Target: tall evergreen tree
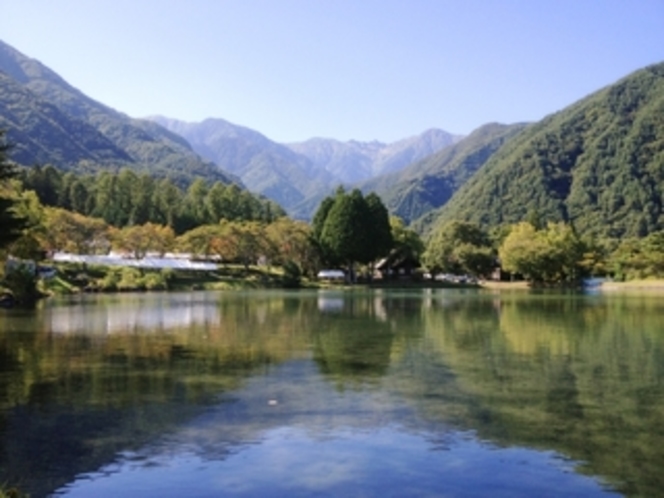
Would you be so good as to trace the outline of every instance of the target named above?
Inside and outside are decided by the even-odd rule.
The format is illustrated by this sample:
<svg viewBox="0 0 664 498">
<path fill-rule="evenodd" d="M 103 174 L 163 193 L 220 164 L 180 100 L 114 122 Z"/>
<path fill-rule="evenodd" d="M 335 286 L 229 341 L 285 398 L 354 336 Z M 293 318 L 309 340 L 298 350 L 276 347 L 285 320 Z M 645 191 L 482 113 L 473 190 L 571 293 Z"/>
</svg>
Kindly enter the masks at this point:
<svg viewBox="0 0 664 498">
<path fill-rule="evenodd" d="M 3 249 L 20 237 L 22 229 L 26 227 L 26 220 L 19 215 L 16 210 L 17 205 L 15 200 L 12 196 L 12 191 L 8 181 L 17 176 L 17 172 L 13 165 L 8 160 L 7 155 L 10 145 L 5 142 L 5 130 L 0 130 L 0 249 Z"/>
<path fill-rule="evenodd" d="M 378 195 L 372 192 L 365 197 L 370 221 L 368 225 L 370 244 L 368 244 L 369 253 L 369 259 L 372 261 L 388 254 L 394 244 L 389 216 L 389 212 Z"/>
<path fill-rule="evenodd" d="M 366 199 L 358 188 L 347 194 L 342 190 L 338 190 L 335 196 L 324 199 L 318 209 L 314 219 L 312 232 L 314 241 L 318 244 L 323 260 L 329 263 L 347 265 L 352 275 L 353 263 L 360 263 L 367 264 L 388 253 L 392 246 L 392 239 L 388 213 L 378 196 L 369 194 Z"/>
</svg>

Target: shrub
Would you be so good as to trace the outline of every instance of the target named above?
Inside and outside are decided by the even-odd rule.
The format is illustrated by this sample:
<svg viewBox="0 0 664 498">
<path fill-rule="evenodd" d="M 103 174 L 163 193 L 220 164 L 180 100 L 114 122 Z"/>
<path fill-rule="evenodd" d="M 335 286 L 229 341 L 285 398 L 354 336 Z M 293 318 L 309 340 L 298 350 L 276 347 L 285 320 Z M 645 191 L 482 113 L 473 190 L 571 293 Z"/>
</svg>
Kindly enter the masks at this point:
<svg viewBox="0 0 664 498">
<path fill-rule="evenodd" d="M 15 301 L 21 303 L 33 303 L 43 295 L 38 288 L 38 278 L 33 270 L 23 264 L 7 271 L 3 280 L 3 284 L 9 289 Z"/>
<path fill-rule="evenodd" d="M 114 291 L 118 289 L 118 285 L 121 279 L 120 268 L 108 268 L 107 272 L 104 277 L 98 280 L 98 284 L 99 290 L 104 291 Z"/>
<path fill-rule="evenodd" d="M 127 267 L 121 269 L 120 274 L 120 279 L 117 284 L 118 290 L 124 291 L 137 290 L 141 290 L 145 289 L 144 280 L 141 271 L 135 268 Z"/>
<path fill-rule="evenodd" d="M 150 272 L 143 277 L 142 282 L 143 287 L 148 290 L 164 290 L 168 289 L 167 275 L 166 277 L 162 272 Z"/>
<path fill-rule="evenodd" d="M 288 288 L 296 288 L 300 286 L 302 273 L 300 267 L 296 263 L 291 260 L 284 261 L 283 270 L 284 271 L 283 282 L 284 286 Z"/>
</svg>

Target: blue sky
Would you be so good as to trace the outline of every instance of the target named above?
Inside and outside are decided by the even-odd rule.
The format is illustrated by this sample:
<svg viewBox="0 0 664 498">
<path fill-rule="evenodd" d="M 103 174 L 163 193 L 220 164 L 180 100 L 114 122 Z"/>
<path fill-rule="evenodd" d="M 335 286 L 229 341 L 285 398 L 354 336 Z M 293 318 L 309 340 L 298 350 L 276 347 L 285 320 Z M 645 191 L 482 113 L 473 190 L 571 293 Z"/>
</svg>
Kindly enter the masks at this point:
<svg viewBox="0 0 664 498">
<path fill-rule="evenodd" d="M 492 120 L 505 123 L 537 120 L 646 65 L 664 61 L 664 0 L 119 0 L 0 0 L 0 38 L 25 54 L 44 63 L 86 94 L 133 117 L 159 114 L 188 121 L 217 117 L 252 128 L 279 142 L 301 141 L 315 136 L 340 139 L 394 141 L 435 127 L 463 135 Z"/>
</svg>

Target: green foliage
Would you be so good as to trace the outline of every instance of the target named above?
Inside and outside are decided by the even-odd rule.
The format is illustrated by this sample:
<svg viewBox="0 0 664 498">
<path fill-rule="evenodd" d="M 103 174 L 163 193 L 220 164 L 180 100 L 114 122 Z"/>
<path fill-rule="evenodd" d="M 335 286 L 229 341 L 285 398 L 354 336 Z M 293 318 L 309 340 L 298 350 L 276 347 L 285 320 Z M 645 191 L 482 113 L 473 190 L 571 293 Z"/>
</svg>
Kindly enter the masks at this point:
<svg viewBox="0 0 664 498">
<path fill-rule="evenodd" d="M 18 303 L 25 304 L 33 303 L 42 296 L 38 286 L 39 280 L 32 266 L 25 264 L 16 264 L 6 270 L 4 277 L 1 282 L 3 286 L 10 290 L 13 297 Z"/>
<path fill-rule="evenodd" d="M 640 239 L 633 238 L 624 240 L 610 256 L 608 265 L 609 269 L 618 280 L 625 280 L 649 278 L 660 278 L 664 277 L 664 231 L 651 233 L 648 237 Z"/>
<path fill-rule="evenodd" d="M 664 229 L 664 213 L 661 200 L 664 195 L 664 63 L 642 69 L 620 81 L 527 128 L 508 142 L 489 159 L 481 170 L 463 186 L 450 202 L 441 209 L 438 224 L 456 220 L 465 220 L 491 227 L 523 221 L 532 213 L 537 213 L 543 223 L 562 221 L 573 224 L 577 232 L 605 238 L 639 237 Z"/>
<path fill-rule="evenodd" d="M 378 196 L 370 194 L 365 198 L 358 188 L 347 194 L 340 188 L 333 198 L 324 199 L 314 217 L 313 236 L 321 249 L 324 262 L 333 265 L 344 263 L 351 267 L 355 262 L 367 264 L 390 252 L 393 244 L 388 213 Z"/>
<path fill-rule="evenodd" d="M 113 291 L 118 290 L 118 285 L 122 277 L 121 268 L 109 267 L 106 273 L 103 278 L 97 281 L 97 287 L 102 291 Z"/>
<path fill-rule="evenodd" d="M 137 268 L 129 267 L 108 267 L 101 269 L 103 276 L 97 280 L 94 289 L 104 292 L 127 291 L 160 290 L 167 290 L 174 278 L 174 273 L 170 270 L 141 270 Z"/>
<path fill-rule="evenodd" d="M 529 223 L 523 222 L 513 226 L 510 233 L 505 239 L 499 250 L 499 255 L 502 267 L 506 271 L 523 275 L 529 282 L 537 284 L 551 284 L 576 283 L 586 276 L 588 272 L 586 259 L 589 248 L 587 244 L 579 238 L 571 226 L 563 223 L 549 223 L 547 227 L 539 230 Z"/>
<path fill-rule="evenodd" d="M 301 285 L 301 281 L 302 273 L 299 266 L 295 262 L 291 260 L 284 261 L 283 268 L 284 274 L 283 279 L 283 283 L 286 288 L 296 288 Z"/>
<path fill-rule="evenodd" d="M 476 224 L 456 221 L 441 226 L 432 234 L 427 244 L 423 258 L 425 266 L 435 273 L 442 272 L 456 274 L 468 274 L 479 277 L 488 275 L 495 266 L 495 255 L 490 243 L 488 235 Z"/>
<path fill-rule="evenodd" d="M 26 226 L 26 220 L 17 212 L 18 206 L 18 200 L 14 190 L 9 181 L 16 176 L 16 171 L 14 167 L 7 159 L 7 152 L 10 147 L 4 142 L 5 134 L 4 130 L 0 130 L 0 249 L 5 248 L 22 235 L 22 231 Z"/>
<path fill-rule="evenodd" d="M 25 188 L 36 192 L 42 204 L 72 210 L 84 215 L 103 219 L 109 224 L 119 228 L 131 225 L 141 225 L 149 222 L 169 226 L 179 234 L 203 224 L 216 223 L 221 219 L 236 220 L 257 220 L 269 222 L 285 214 L 281 208 L 268 200 L 257 197 L 233 184 L 229 185 L 217 182 L 210 186 L 201 179 L 196 180 L 185 192 L 169 179 L 158 179 L 145 173 L 138 174 L 128 169 L 122 169 L 117 172 L 104 171 L 91 175 L 74 176 L 70 173 L 63 173 L 52 166 L 31 168 L 23 170 L 22 179 Z"/>
<path fill-rule="evenodd" d="M 419 261 L 425 250 L 424 243 L 416 231 L 405 227 L 403 220 L 395 216 L 390 216 L 390 224 L 393 242 L 393 250 L 405 258 Z"/>
<path fill-rule="evenodd" d="M 121 291 L 140 290 L 144 290 L 144 284 L 141 272 L 139 269 L 128 267 L 119 269 L 119 278 L 116 283 L 117 289 Z"/>
</svg>

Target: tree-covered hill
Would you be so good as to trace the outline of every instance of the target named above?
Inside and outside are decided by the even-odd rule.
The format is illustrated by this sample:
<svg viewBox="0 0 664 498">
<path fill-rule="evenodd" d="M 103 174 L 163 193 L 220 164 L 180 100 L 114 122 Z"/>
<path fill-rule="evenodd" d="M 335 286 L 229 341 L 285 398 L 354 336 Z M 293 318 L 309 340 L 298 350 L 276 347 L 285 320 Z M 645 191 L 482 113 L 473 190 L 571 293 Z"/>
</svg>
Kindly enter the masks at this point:
<svg viewBox="0 0 664 498">
<path fill-rule="evenodd" d="M 5 73 L 0 73 L 0 126 L 7 130 L 10 142 L 14 144 L 11 150 L 11 159 L 20 164 L 27 165 L 50 162 L 68 167 L 86 160 L 101 164 L 132 162 L 131 157 L 95 128 L 81 120 L 70 117 L 56 106 L 38 97 L 34 93 L 10 78 Z"/>
<path fill-rule="evenodd" d="M 374 191 L 379 194 L 390 211 L 408 222 L 412 221 L 445 204 L 464 183 L 481 168 L 486 161 L 508 140 L 524 128 L 524 124 L 508 125 L 492 123 L 479 128 L 458 142 L 422 160 L 418 161 L 399 171 L 377 177 L 362 183 L 361 187 L 365 192 Z"/>
<path fill-rule="evenodd" d="M 579 233 L 611 238 L 642 236 L 664 228 L 664 62 L 644 68 L 525 129 L 491 157 L 480 171 L 468 181 L 440 211 L 437 223 L 459 220 L 470 221 L 489 226 L 518 222 L 535 213 L 542 221 L 563 221 L 571 223 Z"/>
<path fill-rule="evenodd" d="M 215 165 L 200 158 L 182 138 L 153 123 L 131 118 L 88 97 L 41 63 L 22 54 L 0 40 L 0 128 L 6 129 L 8 141 L 16 145 L 10 153 L 10 158 L 20 164 L 50 163 L 61 169 L 74 169 L 82 167 L 96 169 L 127 167 L 161 176 L 168 176 L 180 183 L 188 183 L 197 176 L 216 181 L 239 183 L 239 179 L 223 171 Z"/>
</svg>

